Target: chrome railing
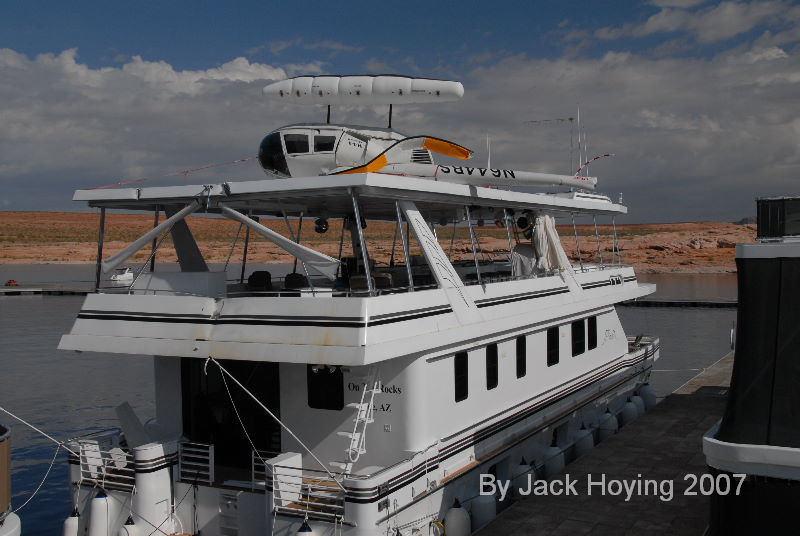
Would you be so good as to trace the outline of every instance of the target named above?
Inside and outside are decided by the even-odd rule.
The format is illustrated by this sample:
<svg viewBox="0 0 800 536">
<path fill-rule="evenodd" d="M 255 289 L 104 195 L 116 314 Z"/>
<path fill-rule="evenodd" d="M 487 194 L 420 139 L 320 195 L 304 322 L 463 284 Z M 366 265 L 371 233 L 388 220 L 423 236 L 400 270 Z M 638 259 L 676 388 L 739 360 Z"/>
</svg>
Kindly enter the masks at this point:
<svg viewBox="0 0 800 536">
<path fill-rule="evenodd" d="M 135 472 L 133 454 L 119 446 L 115 446 L 110 441 L 86 439 L 81 439 L 72 443 L 77 445 L 79 458 L 81 482 L 93 484 L 103 489 L 109 490 L 131 491 L 135 485 Z"/>
</svg>

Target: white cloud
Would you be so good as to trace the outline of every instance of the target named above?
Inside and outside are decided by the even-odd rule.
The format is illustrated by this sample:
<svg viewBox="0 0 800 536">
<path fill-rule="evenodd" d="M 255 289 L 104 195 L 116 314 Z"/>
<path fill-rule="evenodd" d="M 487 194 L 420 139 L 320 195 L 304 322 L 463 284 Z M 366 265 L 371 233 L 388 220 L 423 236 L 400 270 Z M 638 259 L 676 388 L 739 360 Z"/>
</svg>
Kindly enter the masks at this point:
<svg viewBox="0 0 800 536">
<path fill-rule="evenodd" d="M 282 51 L 294 46 L 296 46 L 300 44 L 302 40 L 301 37 L 293 40 L 277 41 L 270 42 L 268 45 L 269 51 L 274 55 L 279 55 Z"/>
<path fill-rule="evenodd" d="M 341 52 L 359 52 L 363 50 L 363 47 L 359 47 L 350 45 L 347 45 L 337 41 L 327 40 L 323 41 L 305 44 L 304 48 L 312 50 L 323 49 L 331 51 L 336 53 Z"/>
<path fill-rule="evenodd" d="M 726 40 L 751 30 L 769 21 L 777 21 L 779 16 L 785 19 L 794 12 L 794 8 L 782 2 L 772 1 L 735 2 L 731 1 L 693 11 L 685 9 L 701 3 L 672 1 L 655 3 L 662 9 L 640 24 L 626 23 L 618 27 L 604 27 L 595 31 L 595 37 L 604 40 L 612 40 L 624 37 L 642 37 L 660 33 L 689 32 L 699 43 L 708 44 Z"/>
<path fill-rule="evenodd" d="M 644 57 L 631 53 L 608 53 L 597 59 L 532 59 L 520 54 L 479 66 L 462 78 L 467 92 L 463 101 L 432 106 L 395 106 L 392 124 L 405 134 L 431 134 L 462 143 L 476 150 L 475 163 L 485 163 L 485 135 L 491 134 L 494 166 L 562 173 L 574 170 L 576 157 L 568 163 L 570 123 L 536 126 L 527 120 L 574 116 L 579 103 L 591 153 L 614 152 L 618 157 L 597 162 L 592 170 L 600 178 L 600 190 L 615 195 L 622 190 L 630 207 L 630 221 L 684 219 L 735 219 L 753 213 L 752 199 L 758 195 L 792 193 L 800 165 L 800 106 L 796 97 L 800 88 L 800 57 L 777 47 L 755 47 L 724 53 L 710 59 Z M 0 183 L 12 208 L 72 208 L 68 200 L 74 188 L 114 183 L 120 180 L 151 176 L 153 185 L 182 181 L 181 177 L 158 178 L 169 172 L 254 155 L 264 134 L 284 124 L 324 120 L 324 108 L 291 106 L 265 101 L 260 93 L 266 79 L 322 70 L 319 60 L 302 65 L 269 66 L 239 58 L 207 70 L 179 70 L 164 62 L 149 62 L 136 57 L 121 67 L 90 68 L 77 62 L 75 50 L 31 58 L 8 49 L 0 49 Z M 188 178 L 199 182 L 262 178 L 256 163 L 251 161 L 241 166 L 215 169 Z M 386 109 L 334 107 L 335 122 L 384 125 Z M 372 72 L 391 72 L 391 68 L 374 58 L 365 67 Z"/>
</svg>

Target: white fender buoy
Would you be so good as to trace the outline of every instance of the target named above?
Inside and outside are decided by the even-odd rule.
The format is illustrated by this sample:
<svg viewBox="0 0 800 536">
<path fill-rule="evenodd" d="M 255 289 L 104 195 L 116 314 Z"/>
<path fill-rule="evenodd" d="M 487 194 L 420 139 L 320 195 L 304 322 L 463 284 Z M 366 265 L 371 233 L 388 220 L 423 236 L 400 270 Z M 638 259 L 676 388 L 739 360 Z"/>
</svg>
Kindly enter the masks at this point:
<svg viewBox="0 0 800 536">
<path fill-rule="evenodd" d="M 544 452 L 544 473 L 546 478 L 549 479 L 553 478 L 564 471 L 565 466 L 564 453 L 558 446 L 551 446 Z"/>
<path fill-rule="evenodd" d="M 471 525 L 470 516 L 456 498 L 453 505 L 447 512 L 444 519 L 445 533 L 448 536 L 469 536 L 471 533 Z"/>
<path fill-rule="evenodd" d="M 657 396 L 654 389 L 649 384 L 645 384 L 638 389 L 638 395 L 644 400 L 645 406 L 648 411 L 652 409 L 657 403 Z"/>
<path fill-rule="evenodd" d="M 619 424 L 617 419 L 610 411 L 606 411 L 606 413 L 602 416 L 598 425 L 598 441 L 603 441 L 614 435 L 618 430 Z"/>
<path fill-rule="evenodd" d="M 307 520 L 304 520 L 302 524 L 298 530 L 296 534 L 306 536 L 313 536 L 315 533 L 313 529 L 309 525 Z"/>
<path fill-rule="evenodd" d="M 104 494 L 92 499 L 89 505 L 89 513 L 88 536 L 110 536 L 110 529 L 112 525 L 117 520 L 120 513 L 120 506 L 118 502 L 109 498 Z M 116 532 L 116 526 L 113 531 Z"/>
<path fill-rule="evenodd" d="M 5 536 L 21 536 L 21 520 L 19 516 L 13 512 L 9 512 L 0 525 L 0 532 Z"/>
<path fill-rule="evenodd" d="M 481 528 L 496 518 L 497 508 L 496 496 L 492 495 L 480 495 L 472 501 L 471 515 L 472 525 L 476 530 Z M 449 527 L 445 524 L 446 535 L 450 535 Z M 470 534 L 469 531 L 463 534 Z"/>
<path fill-rule="evenodd" d="M 637 395 L 631 396 L 631 402 L 637 406 L 638 414 L 643 415 L 646 411 L 646 405 L 642 397 Z"/>
<path fill-rule="evenodd" d="M 523 457 L 513 473 L 512 484 L 512 496 L 519 496 L 519 489 L 523 490 L 527 489 L 528 477 L 535 481 L 535 471 L 533 467 L 527 463 Z"/>
<path fill-rule="evenodd" d="M 622 426 L 626 426 L 635 420 L 639 415 L 638 406 L 629 399 L 625 404 L 622 409 L 620 413 L 620 423 Z"/>
<path fill-rule="evenodd" d="M 575 458 L 580 457 L 592 450 L 594 446 L 594 438 L 591 431 L 583 427 L 576 432 L 574 439 L 574 446 Z"/>
<path fill-rule="evenodd" d="M 70 516 L 66 518 L 63 524 L 62 533 L 63 536 L 78 536 L 79 527 L 79 523 L 80 515 L 76 506 Z"/>
<path fill-rule="evenodd" d="M 123 526 L 118 530 L 118 536 L 139 536 L 138 528 L 136 527 L 132 517 L 129 516 Z"/>
</svg>

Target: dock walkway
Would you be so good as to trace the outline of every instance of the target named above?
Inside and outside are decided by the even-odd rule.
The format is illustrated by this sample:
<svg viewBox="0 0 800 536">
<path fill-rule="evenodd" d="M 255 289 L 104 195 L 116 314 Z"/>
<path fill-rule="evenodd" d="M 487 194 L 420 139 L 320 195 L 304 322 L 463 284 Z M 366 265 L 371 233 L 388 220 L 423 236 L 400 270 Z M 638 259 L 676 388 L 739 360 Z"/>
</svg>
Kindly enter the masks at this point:
<svg viewBox="0 0 800 536">
<path fill-rule="evenodd" d="M 567 466 L 566 473 L 577 482 L 577 496 L 528 496 L 511 505 L 492 522 L 475 534 L 482 536 L 515 534 L 536 535 L 648 535 L 703 535 L 707 525 L 709 504 L 708 497 L 683 495 L 691 483 L 684 477 L 689 473 L 700 475 L 708 472 L 702 449 L 702 436 L 722 416 L 733 364 L 733 352 L 720 360 L 663 400 L 660 404 L 622 429 L 618 434 L 599 444 L 586 455 Z M 604 473 L 607 481 L 614 479 L 629 481 L 648 479 L 673 481 L 673 498 L 663 502 L 658 495 L 633 495 L 628 503 L 624 495 L 598 495 L 597 486 L 591 496 L 587 494 L 587 480 L 590 474 L 596 483 Z"/>
</svg>

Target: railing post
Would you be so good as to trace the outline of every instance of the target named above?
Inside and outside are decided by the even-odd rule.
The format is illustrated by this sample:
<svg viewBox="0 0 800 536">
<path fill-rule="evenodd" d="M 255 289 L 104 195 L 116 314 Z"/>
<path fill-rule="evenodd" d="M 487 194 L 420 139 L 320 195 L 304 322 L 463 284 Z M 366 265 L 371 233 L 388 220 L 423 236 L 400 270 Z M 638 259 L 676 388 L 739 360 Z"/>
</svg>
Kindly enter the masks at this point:
<svg viewBox="0 0 800 536">
<path fill-rule="evenodd" d="M 372 282 L 368 255 L 361 224 L 361 219 L 358 202 L 354 192 L 351 187 L 349 190 L 354 208 L 355 223 L 358 235 L 362 256 L 362 262 L 364 266 L 368 290 L 370 296 L 374 296 L 374 288 Z"/>
<path fill-rule="evenodd" d="M 150 271 L 151 273 L 154 272 L 155 261 L 156 255 L 155 256 L 157 245 L 157 239 L 155 236 L 152 241 L 151 248 Z M 158 203 L 155 206 L 153 228 L 158 227 L 159 213 L 160 213 Z"/>
<path fill-rule="evenodd" d="M 471 218 L 471 214 L 468 206 L 465 205 L 465 209 L 470 233 L 473 255 L 474 262 L 476 267 L 476 272 L 478 283 L 482 285 L 482 278 L 476 248 L 476 243 L 474 230 L 472 224 Z"/>
<path fill-rule="evenodd" d="M 599 260 L 601 268 L 603 267 L 603 260 L 601 248 L 600 243 L 599 234 L 595 215 L 593 215 L 594 226 L 595 230 L 597 247 L 598 250 Z"/>
<path fill-rule="evenodd" d="M 576 241 L 577 252 L 578 254 L 580 266 L 582 273 L 584 269 L 582 261 L 582 258 L 577 230 L 574 217 L 574 213 L 571 214 L 572 220 L 573 228 Z"/>
<path fill-rule="evenodd" d="M 401 238 L 402 243 L 408 279 L 408 283 L 409 291 L 414 292 L 413 273 L 410 261 L 410 256 L 409 249 L 402 223 L 401 214 L 398 200 L 395 203 L 398 221 L 398 226 L 400 230 Z"/>
<path fill-rule="evenodd" d="M 100 286 L 101 268 L 103 247 L 104 235 L 105 211 L 105 207 L 101 207 L 100 215 L 99 230 L 97 254 L 97 258 L 95 280 L 95 290 L 97 291 Z"/>
</svg>

